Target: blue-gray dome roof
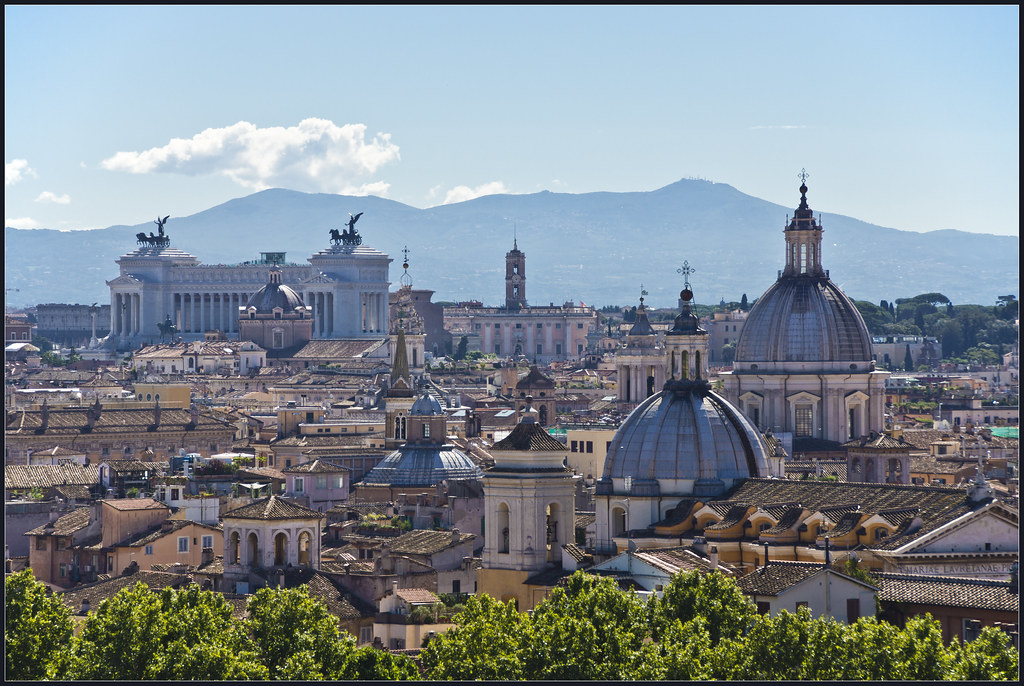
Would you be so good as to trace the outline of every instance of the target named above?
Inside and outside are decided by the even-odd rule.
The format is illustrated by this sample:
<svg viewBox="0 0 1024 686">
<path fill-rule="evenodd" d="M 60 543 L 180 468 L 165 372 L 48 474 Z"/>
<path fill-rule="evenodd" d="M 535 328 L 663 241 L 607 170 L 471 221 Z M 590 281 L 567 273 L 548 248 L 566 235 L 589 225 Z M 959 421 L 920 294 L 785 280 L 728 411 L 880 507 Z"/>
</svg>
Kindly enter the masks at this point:
<svg viewBox="0 0 1024 686">
<path fill-rule="evenodd" d="M 644 484 L 646 489 L 655 488 L 663 495 L 713 495 L 723 492 L 739 479 L 769 476 L 769 466 L 767 452 L 759 433 L 740 411 L 719 395 L 711 392 L 705 381 L 673 381 L 666 383 L 663 391 L 648 398 L 634 409 L 617 431 L 609 447 L 602 481 L 619 480 L 629 477 L 637 484 Z"/>
<path fill-rule="evenodd" d="M 737 346 L 735 360 L 737 364 L 755 362 L 867 362 L 873 359 L 870 338 L 863 318 L 851 300 L 826 277 L 801 275 L 781 278 L 759 298 L 747 316 Z"/>
<path fill-rule="evenodd" d="M 450 481 L 480 479 L 483 471 L 464 453 L 452 445 L 417 445 L 407 444 L 392 453 L 363 477 L 362 484 L 369 485 L 413 486 L 423 487 L 433 486 L 443 481 Z"/>
<path fill-rule="evenodd" d="M 256 292 L 249 298 L 246 307 L 255 307 L 258 313 L 270 313 L 276 308 L 280 307 L 286 313 L 294 312 L 295 308 L 304 306 L 303 300 L 295 290 L 283 283 L 268 283 Z"/>
<path fill-rule="evenodd" d="M 432 396 L 428 393 L 423 393 L 413 404 L 409 412 L 410 416 L 432 416 L 444 414 L 444 412 L 439 402 Z"/>
</svg>

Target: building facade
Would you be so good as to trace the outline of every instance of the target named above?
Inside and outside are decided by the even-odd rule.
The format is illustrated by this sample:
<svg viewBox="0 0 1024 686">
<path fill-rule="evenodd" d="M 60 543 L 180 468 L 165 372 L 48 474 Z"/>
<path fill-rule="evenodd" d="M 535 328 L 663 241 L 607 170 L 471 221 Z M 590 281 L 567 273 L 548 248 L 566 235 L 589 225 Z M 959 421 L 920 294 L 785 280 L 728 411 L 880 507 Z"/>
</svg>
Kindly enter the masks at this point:
<svg viewBox="0 0 1024 686">
<path fill-rule="evenodd" d="M 219 330 L 229 334 L 238 334 L 238 309 L 246 306 L 252 295 L 268 284 L 270 270 L 280 270 L 282 282 L 298 292 L 306 306 L 311 309 L 314 322 L 313 337 L 322 339 L 378 336 L 389 332 L 388 297 L 388 273 L 391 260 L 387 255 L 363 244 L 360 235 L 340 240 L 306 259 L 308 264 L 287 263 L 285 252 L 264 252 L 260 259 L 236 264 L 205 265 L 188 252 L 170 246 L 170 239 L 157 245 L 146 243 L 116 260 L 121 274 L 107 283 L 110 289 L 111 332 L 105 342 L 119 350 L 135 348 L 141 343 L 159 342 L 162 336 L 159 324 L 169 318 L 179 336 L 187 340 L 199 340 L 207 330 Z"/>
<path fill-rule="evenodd" d="M 588 348 L 587 335 L 600 331 L 599 314 L 590 306 L 568 302 L 560 306 L 528 306 L 526 299 L 526 276 L 525 255 L 516 244 L 506 256 L 506 301 L 504 307 L 485 307 L 472 302 L 444 308 L 445 327 L 457 342 L 463 335 L 478 339 L 482 353 L 492 353 L 500 357 L 513 357 L 524 356 L 538 364 L 583 358 Z"/>
</svg>

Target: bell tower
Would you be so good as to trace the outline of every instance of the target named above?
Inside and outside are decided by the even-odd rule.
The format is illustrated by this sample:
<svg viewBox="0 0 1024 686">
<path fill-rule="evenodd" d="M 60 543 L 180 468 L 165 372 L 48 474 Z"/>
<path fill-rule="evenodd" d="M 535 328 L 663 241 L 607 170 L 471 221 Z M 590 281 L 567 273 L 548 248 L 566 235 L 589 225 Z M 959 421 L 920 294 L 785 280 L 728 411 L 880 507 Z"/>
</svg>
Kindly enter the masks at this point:
<svg viewBox="0 0 1024 686">
<path fill-rule="evenodd" d="M 506 254 L 506 309 L 513 310 L 519 310 L 527 307 L 525 292 L 525 254 L 518 249 L 515 238 L 513 249 Z"/>
</svg>

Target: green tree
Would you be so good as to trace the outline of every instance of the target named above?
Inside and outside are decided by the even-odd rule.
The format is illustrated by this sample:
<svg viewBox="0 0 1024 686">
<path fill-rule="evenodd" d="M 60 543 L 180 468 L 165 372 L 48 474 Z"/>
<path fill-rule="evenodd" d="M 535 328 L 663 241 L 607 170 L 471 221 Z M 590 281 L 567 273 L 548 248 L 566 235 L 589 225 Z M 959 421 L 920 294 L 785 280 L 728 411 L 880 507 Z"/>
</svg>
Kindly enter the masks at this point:
<svg viewBox="0 0 1024 686">
<path fill-rule="evenodd" d="M 722 361 L 724 365 L 729 366 L 735 361 L 736 343 L 728 343 L 723 346 L 722 351 Z"/>
<path fill-rule="evenodd" d="M 35 579 L 30 569 L 6 576 L 5 584 L 5 676 L 12 680 L 38 680 L 46 676 L 48 666 L 55 654 L 67 649 L 72 635 L 72 623 L 69 610 L 59 598 L 47 595 L 47 588 Z"/>
<path fill-rule="evenodd" d="M 744 633 L 757 615 L 756 607 L 743 593 L 732 579 L 716 571 L 705 573 L 690 571 L 673 576 L 661 599 L 653 599 L 650 606 L 652 630 L 655 640 L 659 639 L 668 624 L 676 619 L 685 624 L 698 617 L 703 618 L 713 647 L 723 639 L 739 637 Z"/>
<path fill-rule="evenodd" d="M 1019 660 L 1019 653 L 1011 644 L 1009 636 L 1004 632 L 994 627 L 989 626 L 983 628 L 975 640 L 962 645 L 955 641 L 952 645 L 951 667 L 948 678 L 959 681 L 978 680 L 1012 680 L 1018 676 Z"/>
<path fill-rule="evenodd" d="M 72 640 L 71 648 L 56 659 L 50 671 L 50 677 L 65 680 L 177 680 L 265 679 L 268 671 L 258 662 L 246 636 L 231 615 L 232 608 L 221 595 L 201 590 L 194 584 L 183 590 L 167 589 L 154 593 L 142 581 L 101 602 L 98 608 L 89 614 L 80 636 Z"/>
<path fill-rule="evenodd" d="M 914 370 L 913 358 L 911 352 L 910 344 L 906 344 L 906 350 L 904 364 L 904 370 L 910 372 Z"/>
<path fill-rule="evenodd" d="M 459 341 L 458 345 L 453 357 L 454 360 L 459 361 L 465 359 L 467 354 L 468 346 L 468 340 L 467 336 L 462 336 Z"/>
<path fill-rule="evenodd" d="M 457 626 L 434 638 L 420 654 L 420 661 L 425 670 L 425 677 L 432 680 L 522 680 L 526 678 L 523 659 L 530 642 L 530 629 L 529 616 L 517 612 L 513 602 L 503 603 L 488 596 L 469 596 L 464 612 L 454 618 Z"/>
<path fill-rule="evenodd" d="M 746 293 L 743 293 L 741 299 L 740 304 L 740 308 L 744 311 L 749 310 L 748 298 Z"/>
<path fill-rule="evenodd" d="M 531 618 L 531 646 L 526 656 L 526 679 L 561 680 L 625 680 L 652 679 L 661 677 L 656 647 L 644 642 L 648 636 L 647 605 L 632 592 L 622 592 L 611 577 L 600 577 L 577 571 L 535 609 Z"/>
<path fill-rule="evenodd" d="M 324 680 L 344 678 L 346 664 L 354 649 L 354 639 L 347 634 L 342 635 L 336 618 L 320 603 L 309 597 L 306 586 L 288 589 L 261 588 L 249 599 L 247 607 L 249 615 L 246 626 L 254 642 L 258 658 L 272 679 Z"/>
</svg>

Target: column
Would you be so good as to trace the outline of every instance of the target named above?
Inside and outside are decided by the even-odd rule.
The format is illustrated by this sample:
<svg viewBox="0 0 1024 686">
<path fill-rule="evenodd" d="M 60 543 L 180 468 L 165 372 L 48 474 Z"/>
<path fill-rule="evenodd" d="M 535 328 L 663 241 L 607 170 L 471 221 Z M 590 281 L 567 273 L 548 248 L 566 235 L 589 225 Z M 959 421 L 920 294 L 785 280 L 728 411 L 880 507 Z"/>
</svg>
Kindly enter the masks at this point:
<svg viewBox="0 0 1024 686">
<path fill-rule="evenodd" d="M 335 299 L 335 295 L 333 291 L 327 293 L 326 323 L 325 330 L 328 336 L 332 338 L 335 336 L 335 321 L 334 317 Z"/>
</svg>

